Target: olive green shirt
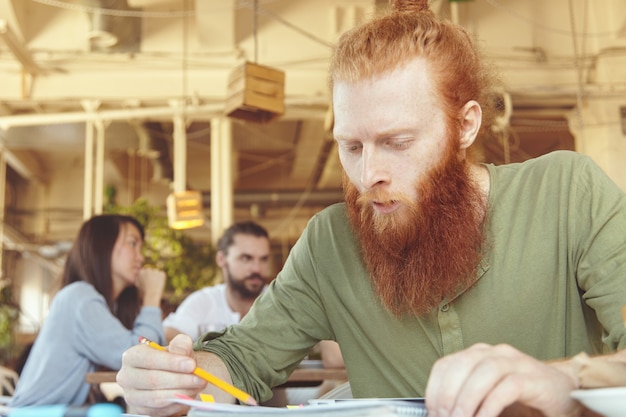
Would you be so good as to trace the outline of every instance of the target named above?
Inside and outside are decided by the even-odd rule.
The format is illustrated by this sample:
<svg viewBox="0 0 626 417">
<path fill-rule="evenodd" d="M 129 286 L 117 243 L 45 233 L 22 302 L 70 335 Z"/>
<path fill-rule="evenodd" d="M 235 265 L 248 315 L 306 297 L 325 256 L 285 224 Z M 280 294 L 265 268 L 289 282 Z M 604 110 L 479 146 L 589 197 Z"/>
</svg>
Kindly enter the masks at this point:
<svg viewBox="0 0 626 417">
<path fill-rule="evenodd" d="M 341 347 L 354 397 L 404 397 L 423 396 L 431 367 L 438 358 L 481 342 L 492 344 L 507 343 L 541 360 L 569 357 L 582 351 L 592 354 L 616 350 L 626 345 L 626 335 L 620 312 L 621 305 L 626 304 L 626 196 L 588 157 L 562 151 L 522 163 L 499 166 L 487 165 L 491 180 L 487 220 L 487 246 L 475 285 L 422 317 L 407 316 L 399 319 L 386 311 L 374 294 L 343 204 L 336 204 L 315 215 L 292 250 L 282 271 L 240 324 L 229 328 L 222 337 L 209 341 L 216 335 L 208 335 L 195 346 L 216 353 L 226 362 L 235 384 L 261 401 L 271 397 L 271 387 L 282 383 L 318 340 L 336 339 Z"/>
</svg>

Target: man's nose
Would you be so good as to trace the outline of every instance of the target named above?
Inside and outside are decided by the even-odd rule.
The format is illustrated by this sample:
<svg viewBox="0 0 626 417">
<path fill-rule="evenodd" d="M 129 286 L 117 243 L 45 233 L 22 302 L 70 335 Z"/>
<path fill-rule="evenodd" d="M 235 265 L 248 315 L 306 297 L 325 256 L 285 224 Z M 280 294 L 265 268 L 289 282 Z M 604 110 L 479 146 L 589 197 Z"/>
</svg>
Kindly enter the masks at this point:
<svg viewBox="0 0 626 417">
<path fill-rule="evenodd" d="M 255 260 L 254 259 L 251 263 L 251 268 L 252 272 L 262 274 L 263 270 L 264 272 L 264 267 L 265 263 L 263 260 L 259 259 Z"/>
<path fill-rule="evenodd" d="M 387 161 L 382 152 L 378 152 L 375 150 L 364 150 L 363 153 L 361 172 L 361 183 L 365 189 L 370 189 L 378 184 L 388 183 L 390 181 L 389 166 L 389 161 Z"/>
</svg>

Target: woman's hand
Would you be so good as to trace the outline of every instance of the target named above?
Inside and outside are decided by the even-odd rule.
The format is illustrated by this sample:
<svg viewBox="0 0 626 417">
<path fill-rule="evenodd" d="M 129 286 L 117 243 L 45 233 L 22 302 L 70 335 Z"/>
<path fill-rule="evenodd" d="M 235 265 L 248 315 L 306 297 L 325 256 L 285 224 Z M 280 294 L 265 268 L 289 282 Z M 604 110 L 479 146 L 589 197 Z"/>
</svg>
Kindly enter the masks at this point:
<svg viewBox="0 0 626 417">
<path fill-rule="evenodd" d="M 166 274 L 162 271 L 150 268 L 143 268 L 140 272 L 137 282 L 137 286 L 142 294 L 144 306 L 155 306 L 160 307 L 166 279 Z"/>
</svg>

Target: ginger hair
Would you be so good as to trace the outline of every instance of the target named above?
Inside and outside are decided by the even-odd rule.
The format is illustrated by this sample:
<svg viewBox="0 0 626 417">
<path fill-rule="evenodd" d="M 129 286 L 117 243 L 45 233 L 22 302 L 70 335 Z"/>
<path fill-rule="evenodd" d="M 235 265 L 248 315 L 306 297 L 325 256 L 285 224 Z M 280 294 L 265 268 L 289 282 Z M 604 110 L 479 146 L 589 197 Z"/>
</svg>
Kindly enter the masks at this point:
<svg viewBox="0 0 626 417">
<path fill-rule="evenodd" d="M 463 27 L 438 17 L 429 9 L 427 0 L 390 0 L 391 8 L 390 12 L 354 28 L 343 34 L 338 41 L 331 58 L 329 70 L 329 84 L 331 91 L 335 82 L 340 81 L 350 83 L 380 75 L 399 67 L 418 57 L 425 59 L 436 86 L 437 92 L 443 103 L 443 109 L 452 125 L 460 128 L 460 110 L 470 100 L 477 100 L 483 111 L 483 121 L 481 130 L 490 129 L 495 111 L 495 101 L 492 94 L 492 88 L 496 81 L 492 68 L 488 66 L 471 37 Z"/>
</svg>

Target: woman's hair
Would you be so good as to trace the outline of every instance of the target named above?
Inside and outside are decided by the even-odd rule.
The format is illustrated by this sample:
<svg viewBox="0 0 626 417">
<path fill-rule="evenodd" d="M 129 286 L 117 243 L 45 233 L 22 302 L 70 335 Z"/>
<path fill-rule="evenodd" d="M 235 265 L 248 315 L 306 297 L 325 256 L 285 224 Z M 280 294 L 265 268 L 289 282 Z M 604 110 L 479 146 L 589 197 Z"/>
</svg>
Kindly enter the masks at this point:
<svg viewBox="0 0 626 417">
<path fill-rule="evenodd" d="M 490 129 L 493 119 L 495 104 L 491 91 L 495 80 L 492 68 L 486 65 L 471 37 L 460 25 L 439 18 L 429 10 L 427 0 L 391 0 L 391 12 L 351 29 L 342 35 L 331 57 L 329 73 L 329 83 L 332 92 L 333 84 L 338 81 L 353 82 L 379 75 L 405 65 L 415 58 L 422 56 L 426 61 L 448 119 L 457 126 L 461 123 L 460 110 L 470 100 L 478 101 L 483 111 L 483 129 Z"/>
<path fill-rule="evenodd" d="M 74 282 L 83 281 L 90 283 L 99 293 L 103 295 L 111 311 L 127 328 L 131 328 L 138 313 L 141 305 L 137 288 L 133 286 L 128 287 L 114 300 L 113 295 L 112 271 L 111 267 L 113 250 L 123 224 L 131 224 L 137 228 L 143 241 L 144 237 L 144 228 L 136 219 L 130 216 L 113 214 L 95 216 L 84 222 L 72 247 L 66 259 L 62 277 L 62 287 Z"/>
</svg>

